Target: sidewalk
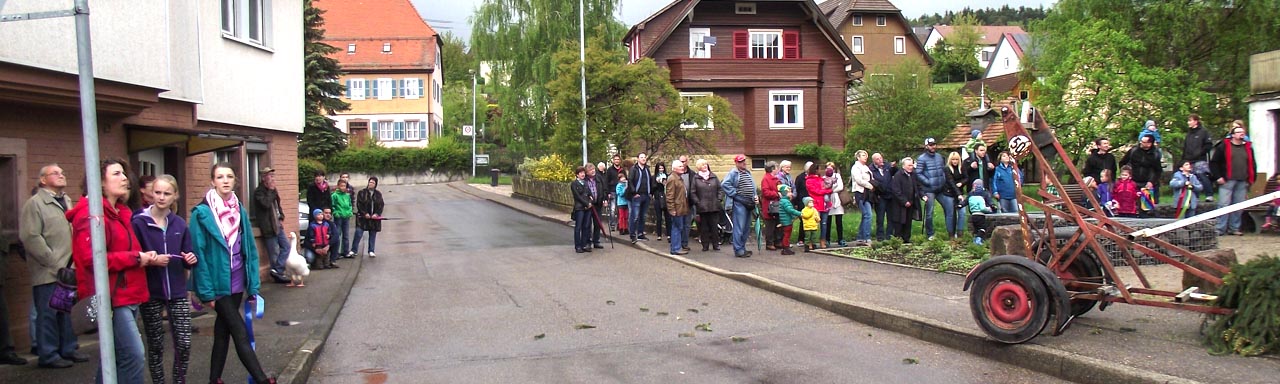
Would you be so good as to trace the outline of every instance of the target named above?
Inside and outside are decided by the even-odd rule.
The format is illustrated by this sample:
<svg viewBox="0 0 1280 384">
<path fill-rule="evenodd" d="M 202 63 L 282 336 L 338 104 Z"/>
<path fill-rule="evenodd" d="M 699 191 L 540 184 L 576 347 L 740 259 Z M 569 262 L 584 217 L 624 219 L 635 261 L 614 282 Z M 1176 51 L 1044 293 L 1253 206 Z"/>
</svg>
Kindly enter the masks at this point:
<svg viewBox="0 0 1280 384">
<path fill-rule="evenodd" d="M 266 312 L 263 318 L 253 320 L 257 355 L 268 376 L 278 377 L 278 383 L 305 384 L 312 365 L 331 329 L 361 268 L 362 258 L 339 260 L 340 269 L 312 271 L 306 281 L 306 288 L 292 288 L 272 282 L 264 273 L 260 294 L 266 302 Z M 90 355 L 92 361 L 64 369 L 37 368 L 35 358 L 26 351 L 18 351 L 20 356 L 29 359 L 26 366 L 0 365 L 0 383 L 81 383 L 92 382 L 99 364 L 99 347 L 97 334 L 80 335 L 80 351 Z M 208 313 L 193 319 L 193 326 L 197 328 L 192 337 L 191 359 L 187 377 L 189 383 L 207 382 L 212 348 L 214 316 L 210 308 Z M 227 383 L 247 383 L 247 375 L 232 346 L 229 350 L 222 378 Z M 172 380 L 172 339 L 166 334 L 166 380 Z"/>
<path fill-rule="evenodd" d="M 860 322 L 1073 381 L 1089 383 L 1141 383 L 1198 382 L 1273 383 L 1280 368 L 1280 360 L 1274 357 L 1250 358 L 1231 356 L 1210 356 L 1200 342 L 1201 316 L 1192 312 L 1117 304 L 1101 312 L 1095 309 L 1072 323 L 1063 335 L 1055 337 L 1046 332 L 1030 342 L 1016 346 L 990 341 L 975 323 L 969 309 L 968 292 L 962 291 L 964 276 L 887 265 L 819 253 L 782 256 L 776 252 L 758 252 L 749 259 L 734 258 L 729 251 L 703 253 L 695 251 L 685 256 L 669 256 L 664 243 L 646 242 L 637 247 L 678 262 L 814 305 Z M 512 198 L 458 186 L 474 194 L 551 221 L 566 222 L 569 215 Z"/>
</svg>

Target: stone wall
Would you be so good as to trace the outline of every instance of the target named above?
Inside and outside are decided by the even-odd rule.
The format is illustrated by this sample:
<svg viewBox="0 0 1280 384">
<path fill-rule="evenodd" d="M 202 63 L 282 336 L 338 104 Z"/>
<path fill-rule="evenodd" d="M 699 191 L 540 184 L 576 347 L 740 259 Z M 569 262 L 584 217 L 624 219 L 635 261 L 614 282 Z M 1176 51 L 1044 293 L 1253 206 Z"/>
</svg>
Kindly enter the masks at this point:
<svg viewBox="0 0 1280 384">
<path fill-rule="evenodd" d="M 573 199 L 569 182 L 556 182 L 536 180 L 519 175 L 512 175 L 512 182 L 513 197 L 532 202 L 544 206 L 566 212 L 571 212 L 573 208 Z"/>
<path fill-rule="evenodd" d="M 376 176 L 379 180 L 379 186 L 443 183 L 458 181 L 468 180 L 470 175 L 465 172 L 440 172 L 422 171 L 424 172 L 397 174 L 367 174 L 351 172 L 349 177 L 356 191 L 362 189 L 367 185 L 367 181 L 370 176 Z M 329 177 L 331 183 L 335 182 L 341 174 L 334 174 Z"/>
</svg>

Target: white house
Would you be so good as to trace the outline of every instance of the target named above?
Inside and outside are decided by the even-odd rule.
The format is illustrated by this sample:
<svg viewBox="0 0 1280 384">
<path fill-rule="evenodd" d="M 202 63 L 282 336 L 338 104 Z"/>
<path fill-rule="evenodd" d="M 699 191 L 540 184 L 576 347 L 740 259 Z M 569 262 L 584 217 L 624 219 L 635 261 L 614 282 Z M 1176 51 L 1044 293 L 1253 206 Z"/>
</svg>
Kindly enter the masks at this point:
<svg viewBox="0 0 1280 384">
<path fill-rule="evenodd" d="M 1020 26 L 974 26 L 978 29 L 979 37 L 978 42 L 979 50 L 975 53 L 975 57 L 978 61 L 980 67 L 985 69 L 989 66 L 1000 38 L 1007 33 L 1022 34 L 1026 33 Z M 925 41 L 925 47 L 926 51 L 930 51 L 940 42 L 953 35 L 958 27 L 954 26 L 940 25 L 932 27 Z"/>
<path fill-rule="evenodd" d="M 1280 50 L 1251 55 L 1251 95 L 1249 99 L 1249 115 L 1248 120 L 1249 134 L 1254 143 L 1257 167 L 1257 171 L 1274 177 L 1280 165 L 1280 159 L 1277 159 L 1277 136 L 1280 136 Z"/>
<path fill-rule="evenodd" d="M 983 78 L 989 78 L 1018 72 L 1022 70 L 1021 65 L 1024 58 L 1031 50 L 1031 38 L 1029 34 L 1023 33 L 1004 33 L 1000 38 L 991 56 L 991 60 L 986 68 L 986 73 Z"/>
</svg>

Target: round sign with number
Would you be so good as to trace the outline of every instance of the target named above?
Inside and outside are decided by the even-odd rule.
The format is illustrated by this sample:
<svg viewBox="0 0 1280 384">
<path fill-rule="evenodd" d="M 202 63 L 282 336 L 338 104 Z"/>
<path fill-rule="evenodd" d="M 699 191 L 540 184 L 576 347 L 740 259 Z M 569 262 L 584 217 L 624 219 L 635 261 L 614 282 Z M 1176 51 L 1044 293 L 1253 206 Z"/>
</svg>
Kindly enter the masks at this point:
<svg viewBox="0 0 1280 384">
<path fill-rule="evenodd" d="M 465 136 L 472 136 L 474 133 L 474 127 L 470 125 L 464 125 L 462 128 L 462 135 Z"/>
<path fill-rule="evenodd" d="M 1031 139 L 1025 135 L 1019 135 L 1010 139 L 1008 143 L 1008 148 L 1014 157 L 1021 158 L 1030 152 L 1032 143 Z"/>
</svg>

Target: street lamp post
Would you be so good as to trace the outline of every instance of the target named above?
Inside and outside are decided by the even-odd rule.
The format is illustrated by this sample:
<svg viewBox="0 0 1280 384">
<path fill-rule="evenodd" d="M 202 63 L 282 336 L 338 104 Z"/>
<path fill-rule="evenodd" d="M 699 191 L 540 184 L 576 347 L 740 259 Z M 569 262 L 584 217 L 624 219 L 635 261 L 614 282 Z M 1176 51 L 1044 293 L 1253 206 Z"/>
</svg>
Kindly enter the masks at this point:
<svg viewBox="0 0 1280 384">
<path fill-rule="evenodd" d="M 472 130 L 471 135 L 472 141 L 471 145 L 472 149 L 471 154 L 472 169 L 471 174 L 472 178 L 476 178 L 476 133 L 475 129 L 476 123 L 476 97 L 477 99 L 476 88 L 477 83 L 476 78 L 476 72 L 472 72 L 473 77 L 472 98 Z"/>
<path fill-rule="evenodd" d="M 585 33 L 584 10 L 584 4 L 583 0 L 579 0 L 580 41 L 580 63 L 581 77 L 580 81 L 581 87 L 582 125 L 582 164 L 589 164 L 587 144 L 587 116 L 586 95 L 585 72 Z"/>
</svg>

